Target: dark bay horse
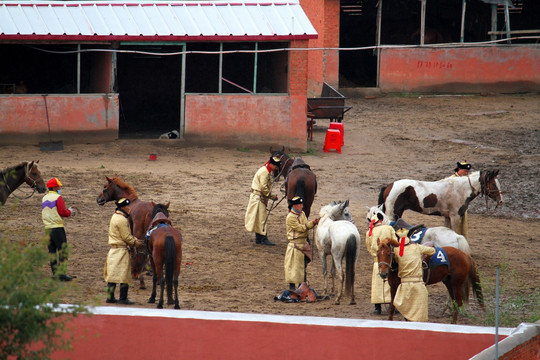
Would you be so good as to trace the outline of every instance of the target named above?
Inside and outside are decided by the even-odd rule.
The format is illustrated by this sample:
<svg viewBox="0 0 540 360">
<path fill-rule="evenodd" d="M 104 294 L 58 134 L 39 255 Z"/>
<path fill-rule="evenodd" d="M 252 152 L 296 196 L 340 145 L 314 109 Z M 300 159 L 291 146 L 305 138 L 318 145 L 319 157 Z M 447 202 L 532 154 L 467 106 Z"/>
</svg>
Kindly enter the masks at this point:
<svg viewBox="0 0 540 360">
<path fill-rule="evenodd" d="M 96 200 L 97 204 L 102 206 L 106 203 L 112 201 L 117 201 L 123 198 L 129 198 L 131 203 L 124 208 L 129 214 L 129 221 L 133 235 L 139 239 L 144 241 L 146 233 L 152 219 L 151 214 L 156 204 L 152 202 L 143 201 L 139 199 L 137 194 L 133 187 L 125 182 L 116 175 L 112 178 L 106 177 L 107 182 L 104 187 L 101 193 L 97 196 Z M 147 250 L 143 247 L 136 250 L 131 248 L 130 253 L 132 260 L 132 276 L 139 279 L 141 289 L 145 289 L 144 273 L 148 258 Z"/>
<path fill-rule="evenodd" d="M 174 304 L 174 309 L 180 309 L 178 298 L 178 280 L 182 258 L 182 235 L 177 229 L 173 227 L 168 217 L 167 205 L 157 204 L 152 211 L 153 217 L 147 237 L 148 240 L 147 245 L 153 272 L 153 287 L 148 303 L 155 303 L 156 297 L 156 286 L 158 278 L 161 286 L 160 293 L 160 297 L 157 308 L 163 308 L 164 285 L 167 284 L 167 305 Z M 174 300 L 172 294 L 173 286 L 174 284 Z M 163 266 L 165 266 L 165 272 L 163 277 Z"/>
<path fill-rule="evenodd" d="M 304 162 L 301 158 L 292 159 L 282 151 L 274 151 L 272 155 L 280 157 L 281 161 L 277 174 L 273 174 L 277 180 L 282 174 L 285 178 L 285 194 L 289 204 L 293 197 L 298 196 L 302 197 L 304 200 L 304 211 L 307 217 L 309 218 L 311 207 L 313 203 L 315 195 L 317 191 L 317 184 L 316 175 L 311 170 L 309 165 Z"/>
<path fill-rule="evenodd" d="M 435 284 L 442 281 L 446 287 L 453 303 L 453 312 L 452 323 L 457 323 L 458 315 L 458 309 L 462 307 L 463 301 L 468 302 L 469 294 L 469 285 L 471 285 L 480 306 L 484 309 L 482 289 L 474 260 L 470 255 L 452 247 L 443 247 L 447 257 L 446 262 L 449 265 L 442 265 L 434 267 L 429 266 L 428 269 L 424 269 L 424 282 L 426 285 Z M 381 278 L 388 279 L 391 291 L 391 301 L 389 309 L 389 320 L 393 320 L 395 308 L 393 303 L 396 292 L 401 280 L 398 276 L 398 265 L 394 258 L 394 248 L 399 247 L 399 243 L 395 240 L 391 239 L 387 241 L 378 241 L 379 248 L 377 254 L 379 266 L 379 271 Z M 436 252 L 433 257 L 444 257 L 443 253 Z"/>
<path fill-rule="evenodd" d="M 45 193 L 47 189 L 37 165 L 39 161 L 26 162 L 23 162 L 15 166 L 9 167 L 0 172 L 0 204 L 4 205 L 10 194 L 25 182 L 28 185 L 33 189 L 33 192 L 25 198 L 30 198 L 36 190 L 40 193 Z"/>
<path fill-rule="evenodd" d="M 503 204 L 502 192 L 497 178 L 498 170 L 492 171 L 476 171 L 467 176 L 446 178 L 435 182 L 420 181 L 407 179 L 399 180 L 381 188 L 379 196 L 379 205 L 383 205 L 383 212 L 394 221 L 402 217 L 404 210 L 410 210 L 429 215 L 443 216 L 445 220 L 445 226 L 457 232 L 458 221 L 465 213 L 470 202 L 479 195 L 486 196 L 486 207 L 488 197 L 496 201 L 498 206 Z"/>
</svg>

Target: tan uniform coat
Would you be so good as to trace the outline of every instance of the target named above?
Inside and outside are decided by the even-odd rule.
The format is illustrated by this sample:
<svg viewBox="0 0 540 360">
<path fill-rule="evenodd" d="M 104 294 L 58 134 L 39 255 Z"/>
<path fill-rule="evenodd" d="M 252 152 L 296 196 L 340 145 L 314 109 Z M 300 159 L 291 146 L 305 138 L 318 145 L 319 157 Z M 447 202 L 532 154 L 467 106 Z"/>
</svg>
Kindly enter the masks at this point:
<svg viewBox="0 0 540 360">
<path fill-rule="evenodd" d="M 302 250 L 306 251 L 309 247 L 307 240 L 309 230 L 314 227 L 313 221 L 308 221 L 304 212 L 298 215 L 291 211 L 290 211 L 286 219 L 286 225 L 287 235 L 289 242 L 286 251 L 284 263 L 285 277 L 285 281 L 288 283 L 303 283 L 305 270 L 304 258 L 305 254 Z"/>
<path fill-rule="evenodd" d="M 422 266 L 422 254 L 431 255 L 435 253 L 435 248 L 412 243 L 404 247 L 403 256 L 399 257 L 399 247 L 394 248 L 394 257 L 399 266 L 398 275 L 401 279 L 401 283 L 398 288 L 394 300 L 394 305 L 408 321 L 420 321 L 424 322 L 428 321 L 428 292 L 422 278 L 423 273 Z"/>
<path fill-rule="evenodd" d="M 397 238 L 393 228 L 388 225 L 382 225 L 381 224 L 373 226 L 373 231 L 371 236 L 369 236 L 369 229 L 366 234 L 366 246 L 368 251 L 371 255 L 373 260 L 371 291 L 371 304 L 382 304 L 391 302 L 391 298 L 390 287 L 387 281 L 386 282 L 380 277 L 378 264 L 377 253 L 378 247 L 377 240 L 389 239 L 393 239 L 397 240 Z"/>
<path fill-rule="evenodd" d="M 131 280 L 131 271 L 130 258 L 127 246 L 134 246 L 137 238 L 131 234 L 131 231 L 128 220 L 124 214 L 118 211 L 117 210 L 110 220 L 108 245 L 112 246 L 108 253 L 104 270 L 104 278 L 106 282 L 117 283 L 129 283 Z"/>
<path fill-rule="evenodd" d="M 252 181 L 251 189 L 252 189 L 245 215 L 245 227 L 247 231 L 254 232 L 262 235 L 266 235 L 266 228 L 265 223 L 268 212 L 266 206 L 268 199 L 271 195 L 272 179 L 271 175 L 266 166 L 262 166 L 256 173 Z"/>
</svg>

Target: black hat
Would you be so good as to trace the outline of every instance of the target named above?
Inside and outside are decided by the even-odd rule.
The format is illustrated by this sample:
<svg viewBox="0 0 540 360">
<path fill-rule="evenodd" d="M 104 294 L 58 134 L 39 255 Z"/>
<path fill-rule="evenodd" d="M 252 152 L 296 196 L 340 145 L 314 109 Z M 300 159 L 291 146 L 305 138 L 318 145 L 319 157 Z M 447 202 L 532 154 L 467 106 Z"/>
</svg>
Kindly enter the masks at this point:
<svg viewBox="0 0 540 360">
<path fill-rule="evenodd" d="M 275 156 L 271 156 L 269 160 L 269 163 L 274 165 L 278 166 L 280 165 L 281 159 L 279 157 Z"/>
<path fill-rule="evenodd" d="M 464 162 L 457 162 L 457 166 L 454 171 L 456 172 L 460 169 L 470 170 L 471 168 L 471 164 L 470 164 L 466 161 L 462 161 Z"/>
<path fill-rule="evenodd" d="M 302 204 L 304 203 L 304 199 L 302 197 L 296 196 L 292 198 L 290 202 L 292 204 L 290 205 Z"/>
<path fill-rule="evenodd" d="M 121 198 L 123 199 L 120 199 L 116 202 L 115 203 L 117 207 L 117 208 L 121 208 L 130 204 L 131 202 L 130 200 L 126 198 Z"/>
</svg>

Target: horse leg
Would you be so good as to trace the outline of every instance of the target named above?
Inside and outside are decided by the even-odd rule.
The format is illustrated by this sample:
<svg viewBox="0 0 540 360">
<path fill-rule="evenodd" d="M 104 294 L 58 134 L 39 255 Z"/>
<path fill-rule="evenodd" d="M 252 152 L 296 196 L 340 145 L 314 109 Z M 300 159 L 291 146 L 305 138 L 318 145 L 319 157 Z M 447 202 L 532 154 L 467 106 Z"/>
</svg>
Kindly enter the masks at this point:
<svg viewBox="0 0 540 360">
<path fill-rule="evenodd" d="M 328 295 L 328 273 L 326 257 L 323 253 L 319 252 L 319 256 L 322 264 L 322 269 L 324 281 L 324 294 L 327 295 Z"/>
<path fill-rule="evenodd" d="M 148 301 L 148 303 L 155 303 L 156 293 L 156 288 L 157 278 L 155 266 L 153 259 L 153 257 L 150 257 L 150 260 L 153 272 L 152 276 L 153 282 L 152 292 L 150 297 Z"/>
<path fill-rule="evenodd" d="M 159 273 L 158 276 L 160 280 L 160 298 L 158 303 L 157 308 L 161 309 L 163 308 L 164 300 L 164 292 L 165 282 L 164 273 L 162 267 L 160 267 L 159 270 L 157 269 Z"/>
<path fill-rule="evenodd" d="M 344 276 L 341 261 L 338 261 L 334 260 L 335 269 L 338 276 L 339 286 L 338 294 L 336 299 L 335 302 L 336 305 L 339 305 L 343 292 Z"/>
<path fill-rule="evenodd" d="M 458 281 L 450 275 L 443 281 L 450 295 L 452 302 L 452 324 L 456 324 L 457 322 L 459 310 L 462 307 L 463 303 L 462 297 L 461 290 L 463 283 L 463 281 Z"/>
<path fill-rule="evenodd" d="M 330 273 L 331 278 L 332 282 L 332 286 L 331 291 L 332 294 L 335 294 L 335 285 L 336 269 L 333 257 L 332 258 L 332 263 Z"/>
</svg>

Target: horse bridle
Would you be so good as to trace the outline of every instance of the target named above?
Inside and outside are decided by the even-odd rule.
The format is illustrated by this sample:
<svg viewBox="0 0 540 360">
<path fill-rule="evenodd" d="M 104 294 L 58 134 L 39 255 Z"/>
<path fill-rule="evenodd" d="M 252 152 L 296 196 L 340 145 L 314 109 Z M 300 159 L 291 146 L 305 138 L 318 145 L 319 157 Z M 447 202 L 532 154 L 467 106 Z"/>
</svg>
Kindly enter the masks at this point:
<svg viewBox="0 0 540 360">
<path fill-rule="evenodd" d="M 25 193 L 25 191 L 19 188 L 12 189 L 9 187 L 5 172 L 3 171 L 2 170 L 2 175 L 4 183 L 4 184 L 10 193 L 12 193 L 15 198 L 20 199 L 27 199 L 31 197 L 35 193 L 37 186 L 37 180 L 29 176 L 30 165 L 31 164 L 27 162 L 25 165 L 25 176 L 24 180 L 33 190 L 30 194 L 23 198 L 18 197 L 14 192 L 15 190 L 19 190 L 21 192 Z M 28 183 L 27 180 L 31 180 L 31 184 Z M 33 164 L 32 167 L 34 166 Z"/>
<path fill-rule="evenodd" d="M 490 189 L 489 184 L 494 178 L 486 181 L 486 173 L 480 170 L 479 184 L 480 182 L 480 191 L 476 194 L 476 190 L 473 186 L 470 179 L 470 175 L 467 175 L 468 181 L 472 191 L 473 195 L 477 196 L 479 193 L 482 197 L 485 196 L 486 202 L 486 208 L 489 212 L 489 199 L 492 194 L 496 193 L 500 195 L 503 192 L 499 189 L 494 190 Z M 498 201 L 495 210 L 500 205 Z"/>
</svg>

